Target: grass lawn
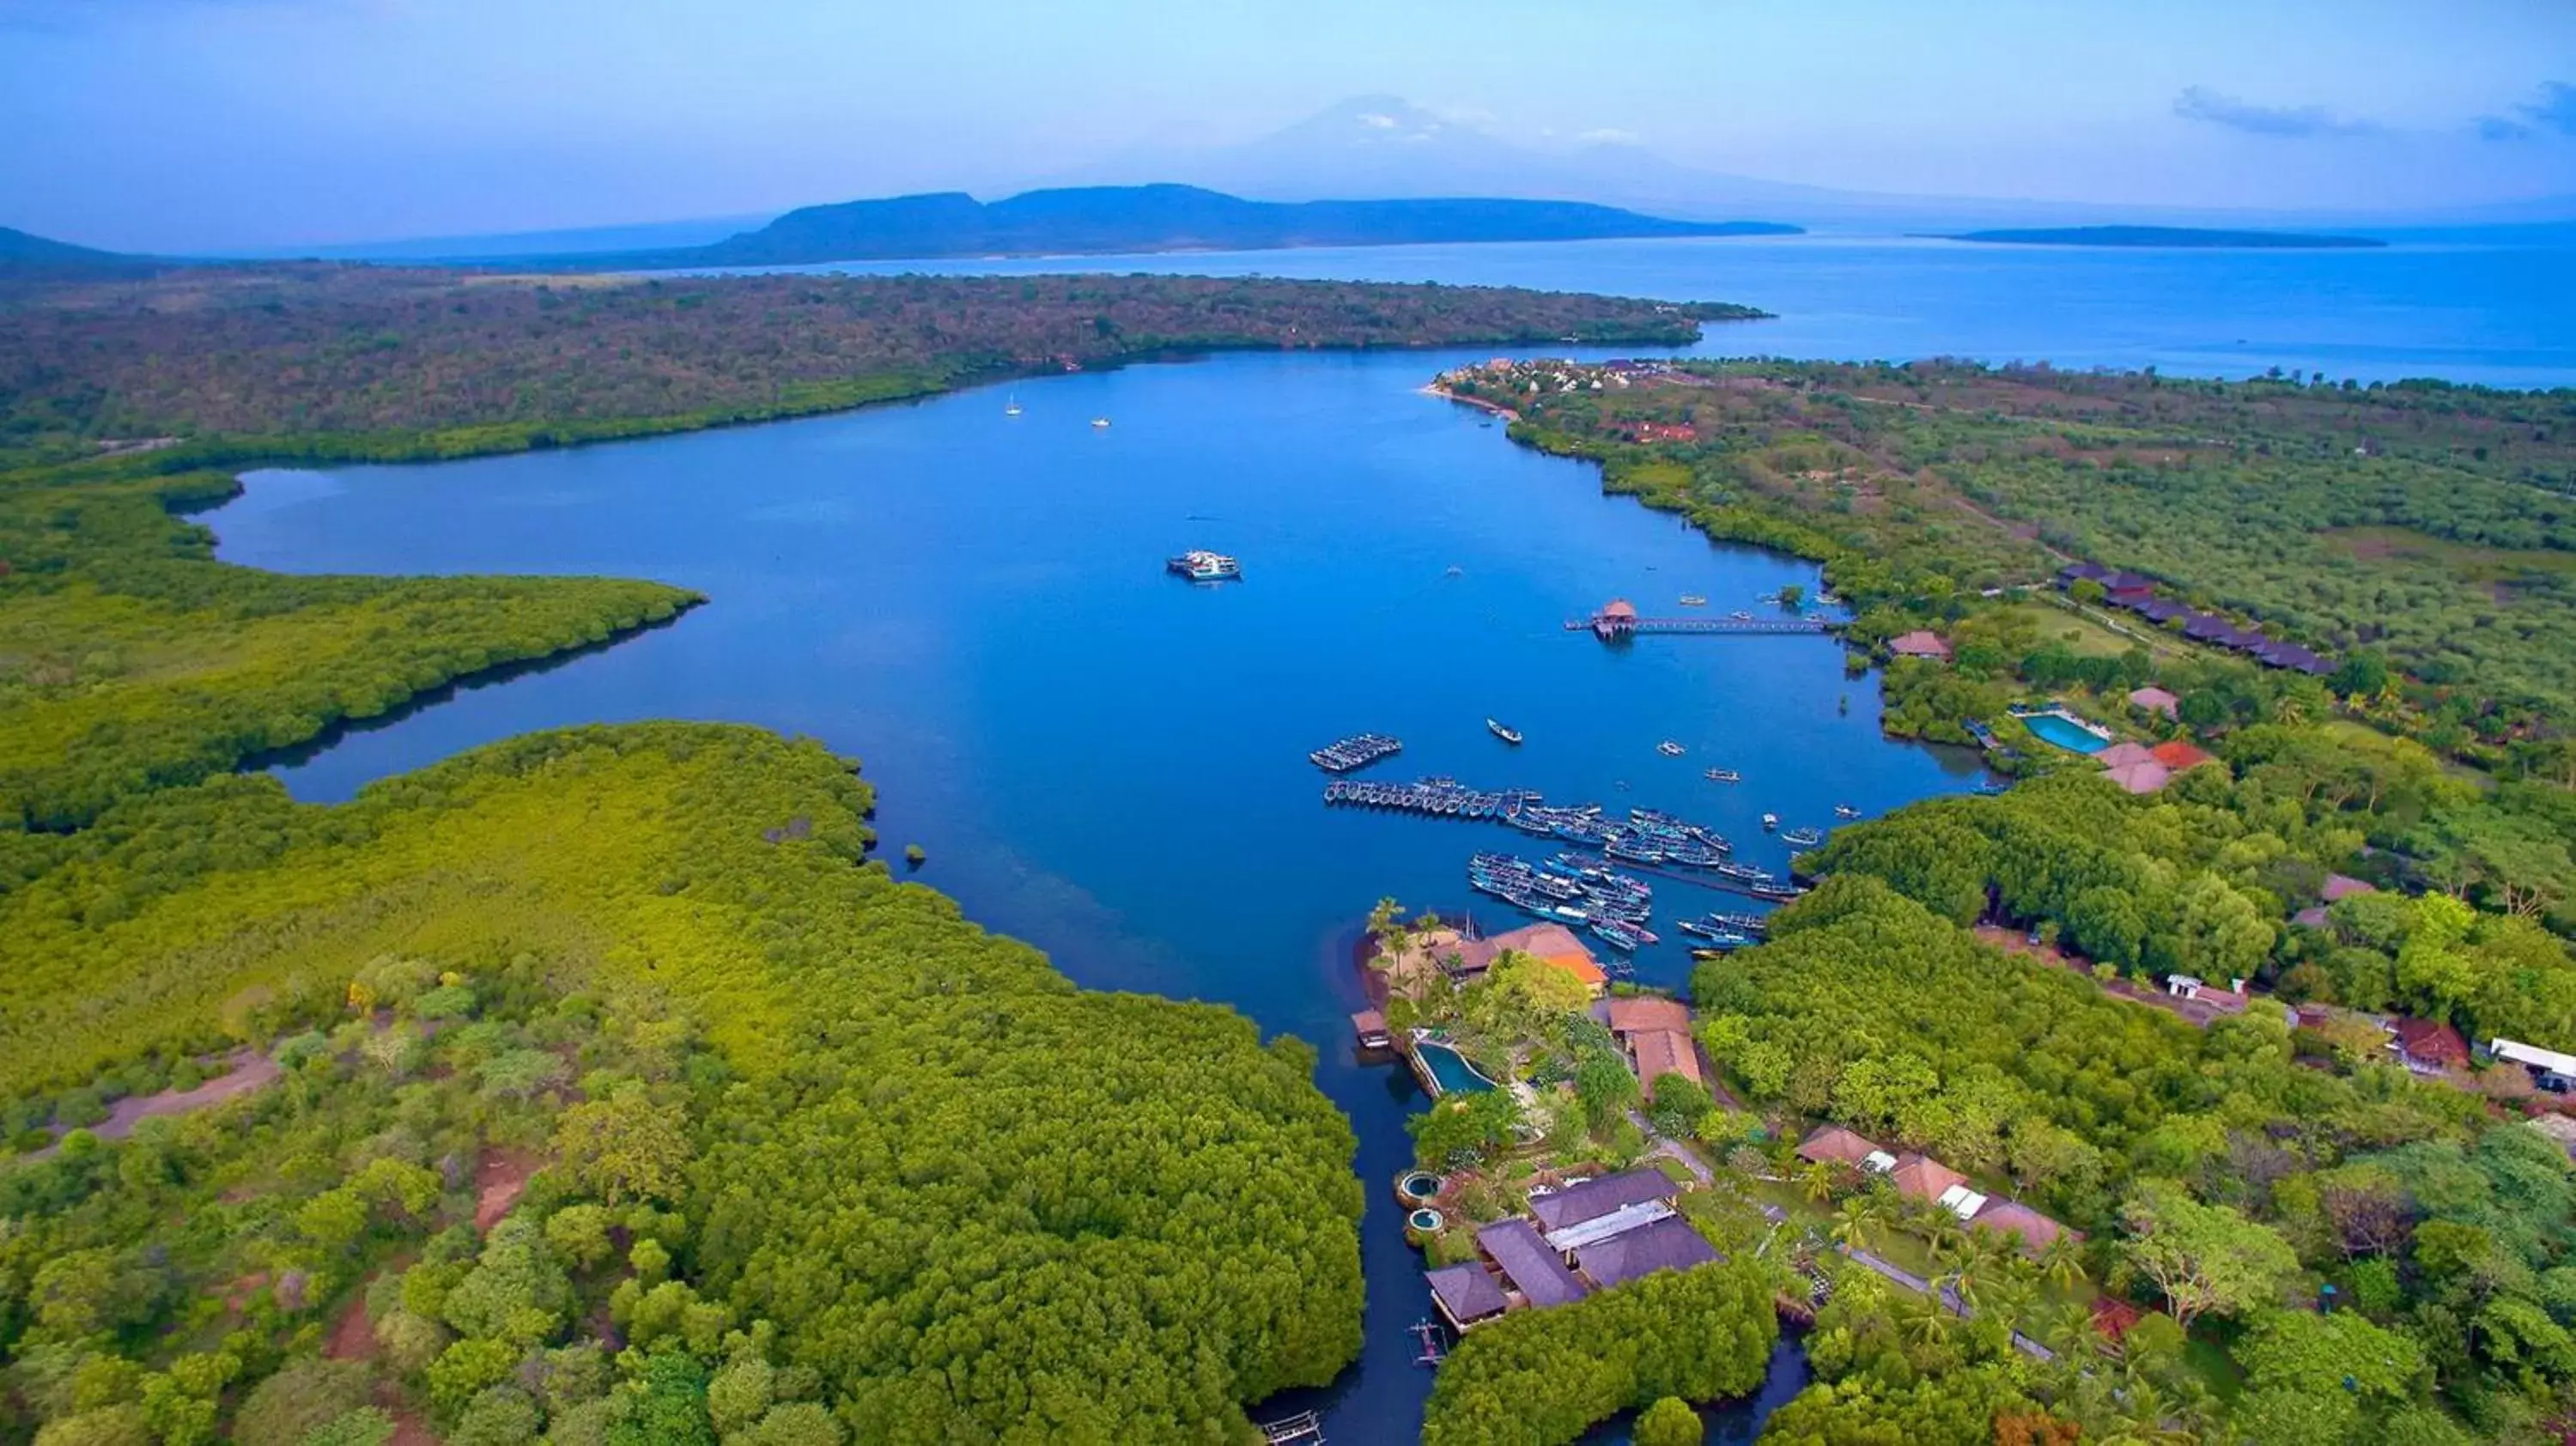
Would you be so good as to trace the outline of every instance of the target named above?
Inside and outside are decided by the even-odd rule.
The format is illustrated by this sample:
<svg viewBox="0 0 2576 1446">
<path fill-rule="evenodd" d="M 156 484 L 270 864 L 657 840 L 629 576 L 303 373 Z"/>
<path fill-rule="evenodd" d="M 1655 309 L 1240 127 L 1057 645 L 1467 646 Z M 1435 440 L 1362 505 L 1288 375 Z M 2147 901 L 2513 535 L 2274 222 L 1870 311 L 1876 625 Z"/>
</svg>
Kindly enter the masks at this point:
<svg viewBox="0 0 2576 1446">
<path fill-rule="evenodd" d="M 2111 631 L 2097 622 L 2047 602 L 2031 600 L 2011 604 L 2001 610 L 2006 615 L 2026 622 L 2036 637 L 2043 641 L 2061 641 L 2079 657 L 2117 657 L 2126 654 L 2136 643 Z M 2141 633 L 2154 631 L 2141 626 Z"/>
</svg>

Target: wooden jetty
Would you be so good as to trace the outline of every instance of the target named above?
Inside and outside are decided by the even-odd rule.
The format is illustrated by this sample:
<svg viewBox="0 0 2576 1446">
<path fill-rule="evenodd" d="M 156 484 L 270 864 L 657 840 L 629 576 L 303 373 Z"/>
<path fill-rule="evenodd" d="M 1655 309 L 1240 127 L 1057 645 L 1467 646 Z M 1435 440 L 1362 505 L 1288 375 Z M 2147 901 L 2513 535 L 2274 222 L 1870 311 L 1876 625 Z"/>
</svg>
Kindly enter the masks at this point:
<svg viewBox="0 0 2576 1446">
<path fill-rule="evenodd" d="M 1564 625 L 1567 631 L 1590 631 L 1605 642 L 1622 641 L 1641 634 L 1680 634 L 1757 636 L 1825 634 L 1835 626 L 1825 619 L 1802 617 L 1745 618 L 1695 616 L 1650 618 L 1640 616 L 1633 605 L 1623 600 L 1613 600 L 1588 618 L 1567 620 Z"/>
<path fill-rule="evenodd" d="M 1447 1349 L 1445 1334 L 1440 1324 L 1427 1318 L 1418 1321 L 1409 1329 L 1418 1342 L 1416 1365 L 1436 1366 L 1446 1359 Z"/>
<path fill-rule="evenodd" d="M 1324 1439 L 1319 1417 L 1316 1412 L 1306 1411 L 1258 1425 L 1268 1446 L 1290 1446 L 1294 1443 L 1310 1443 L 1314 1446 L 1323 1446 Z"/>
</svg>

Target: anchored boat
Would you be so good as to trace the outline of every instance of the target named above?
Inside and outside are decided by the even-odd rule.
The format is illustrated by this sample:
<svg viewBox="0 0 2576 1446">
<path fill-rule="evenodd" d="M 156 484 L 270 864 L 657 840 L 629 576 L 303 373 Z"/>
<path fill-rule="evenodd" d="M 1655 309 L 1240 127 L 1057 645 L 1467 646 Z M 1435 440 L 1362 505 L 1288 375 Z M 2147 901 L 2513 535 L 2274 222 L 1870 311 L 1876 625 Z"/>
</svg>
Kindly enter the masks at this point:
<svg viewBox="0 0 2576 1446">
<path fill-rule="evenodd" d="M 1812 847 L 1821 843 L 1824 837 L 1821 831 L 1811 827 L 1801 827 L 1789 830 L 1781 835 L 1784 841 L 1798 847 Z"/>
<path fill-rule="evenodd" d="M 1503 724 L 1489 716 L 1485 721 L 1488 729 L 1498 738 L 1510 745 L 1517 746 L 1523 743 L 1524 737 L 1520 731 Z"/>
<path fill-rule="evenodd" d="M 1741 776 L 1737 770 L 1713 767 L 1705 771 L 1704 777 L 1713 782 L 1731 784 L 1740 782 Z"/>
<path fill-rule="evenodd" d="M 1659 742 L 1656 746 L 1658 752 L 1667 757 L 1678 757 L 1683 755 L 1686 750 L 1682 745 L 1670 739 Z"/>
<path fill-rule="evenodd" d="M 1195 582 L 1207 582 L 1240 579 L 1242 575 L 1239 561 L 1234 557 L 1209 551 L 1195 549 L 1167 560 L 1167 570 Z"/>
</svg>

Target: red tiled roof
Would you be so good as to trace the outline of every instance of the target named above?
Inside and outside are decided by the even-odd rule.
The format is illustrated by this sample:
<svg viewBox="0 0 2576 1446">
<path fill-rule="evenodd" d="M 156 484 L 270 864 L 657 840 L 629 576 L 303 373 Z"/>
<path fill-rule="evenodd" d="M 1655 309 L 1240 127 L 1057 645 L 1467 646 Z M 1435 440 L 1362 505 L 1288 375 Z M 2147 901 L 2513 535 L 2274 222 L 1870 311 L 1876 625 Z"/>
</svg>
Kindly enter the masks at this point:
<svg viewBox="0 0 2576 1446">
<path fill-rule="evenodd" d="M 1925 657 L 1947 659 L 1950 655 L 1950 648 L 1941 638 L 1927 630 L 1916 630 L 1889 640 L 1888 646 L 1892 653 L 1901 656 Z"/>
<path fill-rule="evenodd" d="M 2466 1041 L 2459 1031 L 2445 1023 L 2404 1017 L 2394 1020 L 2394 1032 L 2405 1056 L 2430 1064 L 2445 1066 L 2463 1066 L 2470 1060 Z"/>
<path fill-rule="evenodd" d="M 2017 1237 L 2025 1251 L 2034 1254 L 2043 1251 L 2062 1234 L 2080 1240 L 2081 1236 L 2021 1202 L 2007 1200 L 1990 1203 L 1968 1222 L 1971 1229 L 1983 1229 Z"/>
<path fill-rule="evenodd" d="M 2175 772 L 2215 761 L 2214 756 L 2190 743 L 2180 740 L 2171 740 L 2154 746 L 2151 752 L 2156 761 Z"/>
<path fill-rule="evenodd" d="M 2113 1296 L 2098 1296 L 2092 1303 L 2091 1312 L 2095 1329 L 2108 1339 L 2116 1342 L 2143 1320 L 2146 1312 Z"/>
</svg>

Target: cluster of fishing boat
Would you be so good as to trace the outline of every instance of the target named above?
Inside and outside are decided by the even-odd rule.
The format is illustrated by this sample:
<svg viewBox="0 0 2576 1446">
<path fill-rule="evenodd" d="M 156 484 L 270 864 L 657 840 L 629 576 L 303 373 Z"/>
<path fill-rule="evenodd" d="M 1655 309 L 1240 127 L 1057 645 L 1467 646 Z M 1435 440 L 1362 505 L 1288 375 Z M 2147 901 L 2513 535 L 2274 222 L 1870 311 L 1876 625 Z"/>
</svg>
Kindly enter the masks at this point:
<svg viewBox="0 0 2576 1446">
<path fill-rule="evenodd" d="M 1608 818 L 1598 804 L 1555 806 L 1543 804 L 1535 793 L 1515 794 L 1515 806 L 1502 813 L 1502 821 L 1528 834 L 1557 839 L 1600 850 L 1620 862 L 1644 865 L 1668 864 L 1706 868 L 1719 865 L 1732 850 L 1731 842 L 1713 830 L 1655 810 L 1637 808 L 1629 810 L 1625 821 Z"/>
<path fill-rule="evenodd" d="M 1325 785 L 1323 796 L 1327 804 L 1355 805 L 1474 820 L 1491 820 L 1502 816 L 1520 802 L 1522 796 L 1514 792 L 1475 790 L 1450 778 L 1434 776 L 1409 784 L 1338 779 Z"/>
<path fill-rule="evenodd" d="M 1308 758 L 1319 768 L 1336 774 L 1350 772 L 1399 752 L 1402 746 L 1399 739 L 1373 733 L 1364 733 L 1342 739 L 1310 753 Z"/>
<path fill-rule="evenodd" d="M 1714 912 L 1695 919 L 1679 921 L 1676 928 L 1704 942 L 1695 949 L 1722 952 L 1756 945 L 1767 935 L 1768 919 L 1760 914 Z"/>
<path fill-rule="evenodd" d="M 1566 852 L 1536 864 L 1507 853 L 1479 852 L 1469 860 L 1470 886 L 1543 920 L 1585 929 L 1624 954 L 1659 941 L 1647 926 L 1652 908 L 1652 888 L 1642 880 L 1614 871 L 1599 861 Z"/>
</svg>

